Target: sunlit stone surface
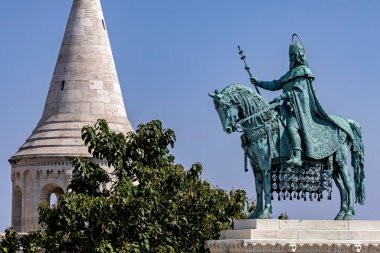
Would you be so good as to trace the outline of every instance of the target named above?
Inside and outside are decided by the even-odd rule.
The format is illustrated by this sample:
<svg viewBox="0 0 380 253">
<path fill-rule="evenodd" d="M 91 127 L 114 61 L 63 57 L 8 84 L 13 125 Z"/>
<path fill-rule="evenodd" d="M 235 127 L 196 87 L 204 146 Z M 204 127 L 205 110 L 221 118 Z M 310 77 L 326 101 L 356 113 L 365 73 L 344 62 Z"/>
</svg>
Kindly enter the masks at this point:
<svg viewBox="0 0 380 253">
<path fill-rule="evenodd" d="M 237 220 L 234 224 L 234 230 L 223 231 L 219 240 L 210 240 L 205 243 L 212 253 L 220 253 L 231 252 L 242 253 L 255 252 L 260 253 L 279 252 L 306 252 L 333 253 L 366 252 L 371 253 L 380 252 L 380 221 L 337 221 L 315 220 Z"/>
</svg>

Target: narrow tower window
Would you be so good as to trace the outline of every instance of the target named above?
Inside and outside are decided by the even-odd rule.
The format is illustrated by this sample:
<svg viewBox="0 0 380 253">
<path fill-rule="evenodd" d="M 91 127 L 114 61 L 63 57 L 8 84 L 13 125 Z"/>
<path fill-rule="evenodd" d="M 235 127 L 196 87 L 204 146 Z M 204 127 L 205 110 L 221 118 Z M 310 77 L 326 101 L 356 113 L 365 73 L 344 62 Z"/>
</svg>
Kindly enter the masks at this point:
<svg viewBox="0 0 380 253">
<path fill-rule="evenodd" d="M 102 24 L 105 31 L 106 29 L 105 22 L 103 18 L 102 20 Z"/>
<path fill-rule="evenodd" d="M 61 83 L 61 91 L 64 90 L 65 83 L 64 79 Z"/>
</svg>

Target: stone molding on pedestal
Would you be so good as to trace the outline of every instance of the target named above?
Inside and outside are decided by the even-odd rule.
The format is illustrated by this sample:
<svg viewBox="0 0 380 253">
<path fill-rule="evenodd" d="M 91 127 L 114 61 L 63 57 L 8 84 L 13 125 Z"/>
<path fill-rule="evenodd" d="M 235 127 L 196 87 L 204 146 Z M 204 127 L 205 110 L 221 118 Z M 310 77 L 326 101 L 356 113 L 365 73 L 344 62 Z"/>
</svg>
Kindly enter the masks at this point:
<svg viewBox="0 0 380 253">
<path fill-rule="evenodd" d="M 358 252 L 369 253 L 380 253 L 380 221 L 323 221 L 301 220 L 237 220 L 234 224 L 236 229 L 230 230 L 222 231 L 220 240 L 210 240 L 206 242 L 206 247 L 210 249 L 211 253 L 283 253 L 287 252 L 314 253 L 354 253 Z"/>
<path fill-rule="evenodd" d="M 361 253 L 359 252 L 367 253 L 380 253 L 380 244 L 378 243 L 369 244 L 351 243 L 328 243 L 324 242 L 316 243 L 267 243 L 263 242 L 259 243 L 254 243 L 247 241 L 242 240 L 240 241 L 235 240 L 231 241 L 223 242 L 220 243 L 208 241 L 206 245 L 212 253 L 282 253 L 288 252 L 311 253 Z"/>
</svg>

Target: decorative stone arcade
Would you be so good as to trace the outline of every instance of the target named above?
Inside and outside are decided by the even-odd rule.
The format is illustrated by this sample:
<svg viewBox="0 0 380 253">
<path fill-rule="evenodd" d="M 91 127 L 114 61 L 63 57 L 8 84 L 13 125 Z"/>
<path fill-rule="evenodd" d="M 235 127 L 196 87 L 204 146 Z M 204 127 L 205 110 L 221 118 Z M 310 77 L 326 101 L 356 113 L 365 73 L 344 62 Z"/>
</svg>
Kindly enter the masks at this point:
<svg viewBox="0 0 380 253">
<path fill-rule="evenodd" d="M 12 193 L 12 225 L 19 232 L 27 232 L 34 229 L 38 224 L 38 207 L 42 200 L 50 203 L 53 193 L 55 198 L 59 198 L 67 188 L 72 172 L 72 160 L 78 156 L 90 156 L 81 138 L 81 130 L 84 125 L 93 125 L 97 119 L 106 119 L 113 130 L 126 133 L 132 129 L 127 117 L 116 70 L 100 0 L 73 0 L 73 4 L 47 97 L 43 114 L 32 134 L 9 161 L 11 165 Z"/>
</svg>

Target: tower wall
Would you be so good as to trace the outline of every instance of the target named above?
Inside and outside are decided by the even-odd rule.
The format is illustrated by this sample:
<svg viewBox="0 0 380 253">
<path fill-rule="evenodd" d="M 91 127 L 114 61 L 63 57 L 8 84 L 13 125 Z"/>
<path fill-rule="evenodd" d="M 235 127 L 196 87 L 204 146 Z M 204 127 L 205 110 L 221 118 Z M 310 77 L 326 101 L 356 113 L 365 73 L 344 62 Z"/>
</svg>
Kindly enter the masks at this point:
<svg viewBox="0 0 380 253">
<path fill-rule="evenodd" d="M 12 166 L 12 186 L 13 190 L 12 209 L 12 225 L 17 231 L 22 232 L 30 231 L 38 226 L 38 207 L 43 200 L 49 204 L 51 194 L 61 195 L 66 190 L 71 177 L 72 167 L 72 159 L 68 158 L 55 159 L 53 158 L 42 158 L 22 160 Z"/>
</svg>

